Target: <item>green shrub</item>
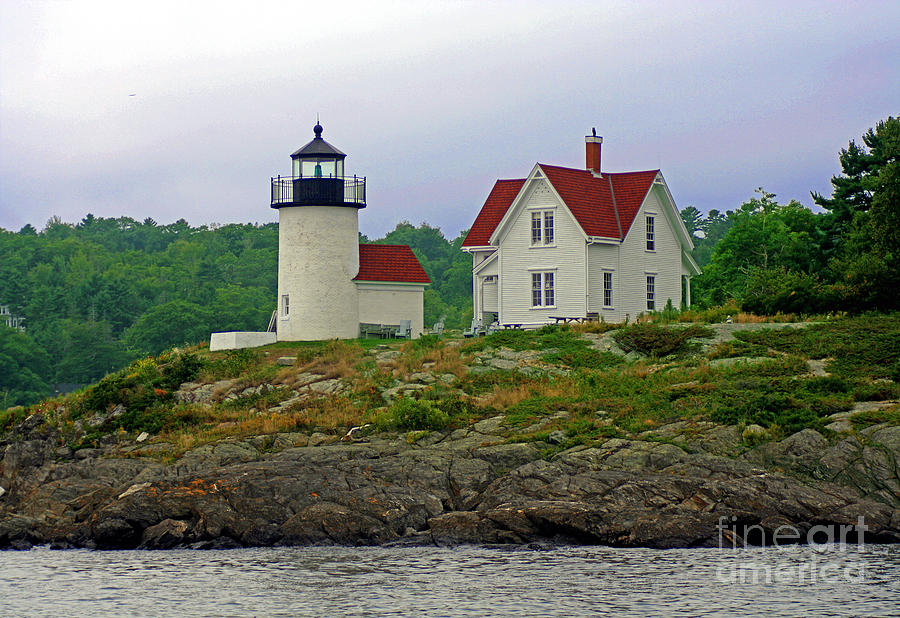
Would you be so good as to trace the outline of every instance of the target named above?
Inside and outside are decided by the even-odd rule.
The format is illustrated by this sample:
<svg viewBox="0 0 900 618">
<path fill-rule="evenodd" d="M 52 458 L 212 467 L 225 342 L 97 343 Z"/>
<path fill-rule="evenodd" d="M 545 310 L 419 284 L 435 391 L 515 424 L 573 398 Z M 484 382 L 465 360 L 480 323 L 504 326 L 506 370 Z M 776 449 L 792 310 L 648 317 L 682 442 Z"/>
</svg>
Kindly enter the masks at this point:
<svg viewBox="0 0 900 618">
<path fill-rule="evenodd" d="M 873 382 L 859 384 L 852 389 L 852 396 L 855 401 L 882 401 L 900 398 L 900 384 L 893 382 Z"/>
<path fill-rule="evenodd" d="M 613 337 L 622 349 L 629 352 L 635 351 L 648 356 L 657 357 L 662 357 L 675 354 L 684 354 L 695 349 L 696 345 L 691 343 L 689 339 L 710 337 L 714 334 L 710 329 L 696 325 L 692 325 L 685 328 L 670 328 L 647 323 L 637 323 L 616 332 Z"/>
<path fill-rule="evenodd" d="M 218 378 L 236 378 L 249 368 L 257 363 L 259 358 L 259 353 L 252 349 L 228 350 L 223 358 L 209 361 L 208 366 L 208 370 Z"/>
<path fill-rule="evenodd" d="M 584 346 L 543 355 L 542 360 L 551 364 L 567 366 L 575 369 L 579 368 L 594 369 L 603 369 L 612 367 L 625 362 L 620 356 L 607 351 L 600 351 Z"/>
<path fill-rule="evenodd" d="M 887 423 L 893 425 L 900 425 L 900 404 L 886 409 L 866 411 L 853 414 L 850 418 L 851 423 L 857 428 L 861 428 L 877 424 Z"/>
<path fill-rule="evenodd" d="M 376 424 L 382 429 L 417 430 L 438 430 L 443 429 L 449 425 L 450 419 L 449 415 L 432 402 L 424 400 L 417 400 L 408 397 L 396 400 L 386 414 L 376 419 Z"/>
<path fill-rule="evenodd" d="M 900 315 L 878 315 L 872 314 L 820 323 L 801 328 L 767 329 L 737 332 L 733 335 L 741 340 L 769 347 L 779 351 L 797 354 L 812 359 L 833 358 L 826 367 L 830 373 L 846 378 L 890 378 L 894 373 L 900 379 Z"/>
<path fill-rule="evenodd" d="M 741 306 L 742 310 L 760 315 L 773 315 L 777 313 L 794 313 L 808 315 L 821 313 L 835 306 L 834 295 L 830 288 L 821 282 L 816 275 L 793 271 L 781 267 L 769 269 L 754 269 L 747 279 L 746 286 L 741 297 Z"/>
<path fill-rule="evenodd" d="M 6 409 L 0 410 L 0 431 L 5 431 L 15 425 L 19 424 L 27 417 L 26 408 L 22 407 L 13 407 Z"/>
<path fill-rule="evenodd" d="M 435 334 L 426 334 L 418 337 L 418 338 L 411 340 L 410 344 L 413 349 L 418 350 L 428 350 L 433 349 L 439 346 L 441 342 L 441 338 Z"/>
<path fill-rule="evenodd" d="M 133 362 L 129 367 L 107 376 L 88 388 L 73 402 L 72 413 L 75 418 L 91 412 L 102 412 L 115 405 L 122 404 L 130 411 L 144 409 L 158 403 L 171 401 L 171 392 L 183 383 L 194 379 L 205 364 L 193 353 L 171 352 L 155 357 L 150 357 Z"/>
</svg>

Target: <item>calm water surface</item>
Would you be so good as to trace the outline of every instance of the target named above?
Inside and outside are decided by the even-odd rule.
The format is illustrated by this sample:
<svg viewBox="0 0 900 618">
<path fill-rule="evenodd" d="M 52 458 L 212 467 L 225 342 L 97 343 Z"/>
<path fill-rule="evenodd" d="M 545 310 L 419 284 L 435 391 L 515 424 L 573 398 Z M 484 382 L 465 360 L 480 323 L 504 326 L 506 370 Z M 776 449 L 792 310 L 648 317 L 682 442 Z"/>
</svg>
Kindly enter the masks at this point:
<svg viewBox="0 0 900 618">
<path fill-rule="evenodd" d="M 900 616 L 900 545 L 836 548 L 824 546 L 729 550 L 705 549 L 665 550 L 582 547 L 542 551 L 475 548 L 287 548 L 214 551 L 110 552 L 33 550 L 26 552 L 0 552 L 0 616 L 314 616 L 365 615 L 409 616 L 522 615 L 710 616 L 715 615 Z"/>
</svg>

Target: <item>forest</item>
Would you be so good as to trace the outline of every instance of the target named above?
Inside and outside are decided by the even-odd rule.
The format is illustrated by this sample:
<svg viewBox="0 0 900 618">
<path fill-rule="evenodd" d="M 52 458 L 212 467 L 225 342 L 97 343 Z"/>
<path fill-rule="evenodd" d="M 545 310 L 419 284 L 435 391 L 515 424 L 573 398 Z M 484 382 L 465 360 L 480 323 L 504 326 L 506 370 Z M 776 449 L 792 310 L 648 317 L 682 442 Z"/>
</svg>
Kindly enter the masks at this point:
<svg viewBox="0 0 900 618">
<path fill-rule="evenodd" d="M 90 383 L 138 358 L 158 354 L 167 348 L 208 340 L 210 332 L 226 330 L 263 330 L 267 326 L 276 298 L 277 223 L 191 226 L 185 219 L 163 225 L 151 219 L 99 218 L 89 214 L 76 224 L 51 218 L 41 231 L 28 224 L 17 232 L 0 229 L 0 303 L 25 320 L 24 333 L 0 325 L 0 408 L 31 403 L 55 392 Z M 900 308 L 900 231 L 900 119 L 888 117 L 840 152 L 841 174 L 832 178 L 832 196 L 812 195 L 817 212 L 793 200 L 782 204 L 762 188 L 747 202 L 729 210 L 710 209 L 705 215 L 692 205 L 681 209 L 682 219 L 695 241 L 694 257 L 704 272 L 692 280 L 694 306 L 707 307 L 732 303 L 745 312 L 770 315 L 778 312 L 811 315 L 839 312 L 892 311 Z M 436 227 L 404 221 L 382 238 L 359 241 L 411 245 L 433 283 L 425 292 L 425 324 L 444 318 L 447 328 L 462 328 L 471 318 L 471 258 L 460 250 L 466 229 L 450 240 Z"/>
</svg>

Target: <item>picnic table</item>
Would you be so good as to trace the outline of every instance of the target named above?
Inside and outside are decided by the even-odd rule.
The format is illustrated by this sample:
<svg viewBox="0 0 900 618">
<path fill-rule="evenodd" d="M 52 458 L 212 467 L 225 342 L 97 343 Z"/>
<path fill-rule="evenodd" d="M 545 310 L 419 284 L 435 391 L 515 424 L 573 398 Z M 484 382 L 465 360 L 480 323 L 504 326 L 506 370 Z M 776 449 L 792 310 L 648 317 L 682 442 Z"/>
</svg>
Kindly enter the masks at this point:
<svg viewBox="0 0 900 618">
<path fill-rule="evenodd" d="M 574 317 L 566 316 L 547 316 L 551 319 L 555 320 L 555 324 L 565 323 L 563 324 L 574 323 L 583 323 L 587 318 L 578 316 Z"/>
<path fill-rule="evenodd" d="M 551 319 L 555 320 L 555 324 L 565 323 L 563 324 L 574 323 L 583 323 L 593 321 L 597 321 L 599 316 L 595 315 L 579 316 L 547 316 Z"/>
</svg>

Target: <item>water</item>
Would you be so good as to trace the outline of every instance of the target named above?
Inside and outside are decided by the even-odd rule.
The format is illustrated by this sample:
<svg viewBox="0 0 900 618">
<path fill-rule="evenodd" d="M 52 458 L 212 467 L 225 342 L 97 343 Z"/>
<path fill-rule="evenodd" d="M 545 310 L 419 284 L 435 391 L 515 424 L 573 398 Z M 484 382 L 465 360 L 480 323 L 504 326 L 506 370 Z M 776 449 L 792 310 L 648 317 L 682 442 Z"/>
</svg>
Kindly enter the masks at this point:
<svg viewBox="0 0 900 618">
<path fill-rule="evenodd" d="M 442 616 L 487 615 L 572 616 L 576 615 L 669 616 L 757 615 L 874 616 L 900 615 L 900 546 L 869 545 L 840 548 L 804 546 L 726 551 L 715 549 L 656 550 L 579 547 L 542 551 L 477 548 L 289 548 L 212 551 L 119 552 L 53 551 L 40 548 L 26 552 L 0 552 L 0 616 L 236 616 L 437 615 Z"/>
</svg>

